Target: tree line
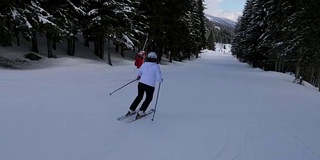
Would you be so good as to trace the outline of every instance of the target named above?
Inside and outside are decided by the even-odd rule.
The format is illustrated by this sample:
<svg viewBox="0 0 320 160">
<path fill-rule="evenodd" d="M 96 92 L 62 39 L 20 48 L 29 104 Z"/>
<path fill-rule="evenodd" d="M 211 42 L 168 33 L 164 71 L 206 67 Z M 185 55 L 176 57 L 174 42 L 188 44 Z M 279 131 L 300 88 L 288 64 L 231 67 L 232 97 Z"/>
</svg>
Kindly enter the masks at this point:
<svg viewBox="0 0 320 160">
<path fill-rule="evenodd" d="M 320 24 L 320 13 L 318 10 L 320 7 L 320 1 L 314 0 L 270 0 L 266 1 L 260 0 L 247 0 L 242 16 L 238 20 L 238 22 L 234 30 L 234 34 L 232 42 L 232 51 L 234 55 L 242 61 L 246 62 L 254 67 L 258 67 L 268 71 L 287 72 L 291 72 L 295 74 L 295 82 L 299 82 L 301 84 L 303 80 L 307 81 L 316 86 L 320 86 L 320 32 L 319 28 Z"/>
<path fill-rule="evenodd" d="M 107 44 L 109 48 L 112 41 L 120 50 L 122 54 L 124 49 L 131 49 L 135 47 L 142 49 L 147 38 L 148 39 L 145 51 L 155 51 L 161 59 L 163 54 L 168 55 L 170 63 L 173 60 L 181 60 L 195 56 L 197 57 L 200 50 L 206 47 L 206 36 L 203 0 L 117 0 L 1 0 L 0 7 L 0 45 L 5 46 L 20 45 L 20 37 L 29 40 L 32 52 L 39 53 L 38 44 L 38 38 L 39 34 L 46 36 L 47 42 L 47 54 L 49 58 L 55 58 L 56 56 L 52 50 L 56 50 L 56 43 L 67 43 L 68 48 L 67 54 L 72 56 L 76 54 L 75 43 L 79 34 L 84 37 L 84 45 L 89 46 L 89 42 L 93 42 L 94 54 L 104 60 L 105 55 L 104 50 Z M 112 65 L 110 51 L 107 54 L 109 64 Z"/>
</svg>

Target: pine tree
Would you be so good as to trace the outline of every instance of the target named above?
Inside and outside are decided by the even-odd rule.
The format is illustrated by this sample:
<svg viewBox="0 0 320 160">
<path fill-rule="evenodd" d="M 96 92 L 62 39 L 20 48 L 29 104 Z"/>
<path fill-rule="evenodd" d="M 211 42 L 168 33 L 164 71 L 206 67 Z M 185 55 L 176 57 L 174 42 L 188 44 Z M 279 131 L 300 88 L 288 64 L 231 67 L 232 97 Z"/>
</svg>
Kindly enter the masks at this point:
<svg viewBox="0 0 320 160">
<path fill-rule="evenodd" d="M 1 37 L 0 41 L 0 45 L 5 46 L 9 46 L 13 45 L 11 43 L 12 40 L 11 29 L 13 27 L 12 23 L 14 19 L 14 17 L 13 13 L 15 13 L 15 8 L 14 10 L 13 6 L 14 1 L 5 1 L 2 3 L 0 3 L 0 9 L 1 7 L 0 14 L 0 37 Z M 13 9 L 11 9 L 12 7 Z"/>
<path fill-rule="evenodd" d="M 235 27 L 235 33 L 232 46 L 232 50 L 235 55 L 243 61 L 245 62 L 249 61 L 251 64 L 250 60 L 249 55 L 251 52 L 251 51 L 247 49 L 250 48 L 251 43 L 249 43 L 249 39 L 245 37 L 247 37 L 247 33 L 249 29 L 249 27 L 251 27 L 250 21 L 251 21 L 252 11 L 254 3 L 252 2 L 255 0 L 248 0 L 245 5 L 245 7 L 243 13 L 236 26 Z"/>
<path fill-rule="evenodd" d="M 200 33 L 200 38 L 201 44 L 199 49 L 201 49 L 206 48 L 206 38 L 205 34 L 206 34 L 205 24 L 204 9 L 205 9 L 204 7 L 203 0 L 198 0 L 198 14 L 200 22 L 200 29 L 199 27 Z"/>
<path fill-rule="evenodd" d="M 68 54 L 73 56 L 75 51 L 70 48 L 74 45 L 70 44 L 69 37 L 74 37 L 76 33 L 76 18 L 70 13 L 72 12 L 74 8 L 74 3 L 73 5 L 71 1 L 59 0 L 42 0 L 40 3 L 41 7 L 48 12 L 49 16 L 48 19 L 51 23 L 47 23 L 42 26 L 43 30 L 42 32 L 46 32 L 47 41 L 48 57 L 53 58 L 57 56 L 53 53 L 53 49 L 56 49 L 55 44 L 57 41 L 61 41 L 64 37 L 68 39 Z"/>
<path fill-rule="evenodd" d="M 214 32 L 215 31 L 211 30 L 209 35 L 208 38 L 208 49 L 211 50 L 215 50 L 215 45 Z"/>
<path fill-rule="evenodd" d="M 0 33 L 2 38 L 1 39 L 1 45 L 6 46 L 10 46 L 12 45 L 13 37 L 15 36 L 17 40 L 17 45 L 19 46 L 20 45 L 19 38 L 19 33 L 26 33 L 28 34 L 23 34 L 26 38 L 30 39 L 31 37 L 30 30 L 32 27 L 30 23 L 28 22 L 27 15 L 30 11 L 27 8 L 30 3 L 31 5 L 31 0 L 24 1 L 18 0 L 4 0 L 4 2 L 0 4 L 0 9 L 1 7 L 0 14 Z"/>
<path fill-rule="evenodd" d="M 242 60 L 247 61 L 254 66 L 258 66 L 267 70 L 273 70 L 281 72 L 287 71 L 291 71 L 295 72 L 296 78 L 300 84 L 304 80 L 316 85 L 319 83 L 320 73 L 319 65 L 320 59 L 319 53 L 320 49 L 317 43 L 320 39 L 320 32 L 317 27 L 320 23 L 319 18 L 320 14 L 316 11 L 320 6 L 319 2 L 314 0 L 312 1 L 286 0 L 279 1 L 271 0 L 264 2 L 257 0 L 249 0 L 246 4 L 243 14 L 235 28 L 235 32 L 232 44 L 232 50 L 235 55 Z"/>
<path fill-rule="evenodd" d="M 291 35 L 289 40 L 289 44 L 286 50 L 289 54 L 290 62 L 294 62 L 296 79 L 303 78 L 303 79 L 315 84 L 315 81 L 317 81 L 318 77 L 315 77 L 315 72 L 316 73 L 319 67 L 319 48 L 316 42 L 320 40 L 319 35 L 320 37 L 319 31 L 317 27 L 320 23 L 318 18 L 319 14 L 317 11 L 317 9 L 320 5 L 319 1 L 300 1 L 296 3 L 292 2 L 291 6 L 294 6 L 294 13 L 289 16 L 288 25 L 289 23 L 288 31 L 293 31 L 287 33 Z"/>
</svg>

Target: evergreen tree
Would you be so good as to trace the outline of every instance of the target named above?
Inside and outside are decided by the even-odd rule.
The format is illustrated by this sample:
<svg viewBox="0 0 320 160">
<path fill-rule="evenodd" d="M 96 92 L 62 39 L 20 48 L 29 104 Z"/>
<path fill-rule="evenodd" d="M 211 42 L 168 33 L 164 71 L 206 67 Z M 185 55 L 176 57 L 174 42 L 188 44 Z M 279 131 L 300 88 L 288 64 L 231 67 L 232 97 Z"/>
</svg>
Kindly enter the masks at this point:
<svg viewBox="0 0 320 160">
<path fill-rule="evenodd" d="M 39 52 L 38 45 L 38 36 L 46 35 L 47 39 L 47 43 L 48 57 L 56 57 L 54 51 L 56 48 L 56 43 L 66 41 L 68 45 L 67 55 L 75 56 L 75 43 L 78 33 L 82 33 L 85 41 L 85 45 L 89 47 L 89 41 L 94 41 L 94 54 L 103 59 L 104 57 L 104 45 L 107 39 L 109 48 L 112 40 L 121 47 L 121 55 L 124 56 L 123 49 L 132 49 L 134 45 L 139 45 L 140 50 L 143 48 L 146 37 L 149 39 L 145 50 L 150 51 L 156 51 L 160 61 L 163 54 L 170 55 L 170 62 L 173 60 L 181 60 L 195 56 L 207 45 L 205 34 L 203 0 L 168 0 L 164 1 L 130 0 L 26 0 L 28 1 L 14 0 L 10 1 L 4 0 L 7 3 L 0 4 L 2 9 L 0 12 L 0 32 L 2 37 L 1 42 L 2 45 L 11 45 L 14 38 L 15 37 L 19 46 L 19 34 L 32 42 L 32 52 Z M 108 63 L 112 65 L 111 60 L 110 51 L 108 54 Z"/>
<path fill-rule="evenodd" d="M 200 33 L 200 42 L 201 40 L 200 45 L 201 43 L 199 50 L 202 49 L 206 48 L 206 38 L 205 33 L 206 35 L 205 22 L 204 9 L 205 9 L 204 7 L 203 0 L 198 0 L 198 12 L 197 12 L 199 17 L 200 23 L 200 29 L 199 27 Z"/>
<path fill-rule="evenodd" d="M 319 64 L 320 60 L 319 53 L 320 47 L 316 44 L 320 39 L 320 31 L 317 29 L 320 24 L 319 18 L 317 18 L 320 14 L 316 11 L 320 6 L 319 1 L 281 0 L 283 1 L 270 0 L 266 2 L 258 0 L 248 0 L 245 7 L 243 14 L 235 28 L 235 32 L 232 44 L 232 52 L 240 59 L 248 62 L 254 66 L 258 66 L 267 70 L 273 70 L 281 72 L 288 71 L 295 72 L 296 80 L 301 83 L 302 79 L 318 86 L 320 75 Z"/>
<path fill-rule="evenodd" d="M 31 2 L 26 4 L 26 6 L 25 11 L 24 11 L 27 23 L 28 24 L 30 25 L 30 29 L 23 32 L 23 35 L 26 37 L 31 37 L 32 45 L 32 51 L 38 53 L 39 53 L 38 44 L 38 34 L 39 32 L 43 33 L 46 29 L 58 27 L 51 21 L 50 22 L 50 18 L 52 18 L 52 15 L 43 8 L 42 7 L 39 0 L 31 0 Z M 48 55 L 49 57 L 53 57 L 52 55 Z"/>
<path fill-rule="evenodd" d="M 43 28 L 42 32 L 46 32 L 47 41 L 48 57 L 53 58 L 57 56 L 53 53 L 53 49 L 55 49 L 55 43 L 65 37 L 68 39 L 68 53 L 70 55 L 74 55 L 75 51 L 71 49 L 69 49 L 73 47 L 72 42 L 69 41 L 71 38 L 69 37 L 74 37 L 77 32 L 76 25 L 77 27 L 76 18 L 71 14 L 74 8 L 74 3 L 73 5 L 71 1 L 59 0 L 42 0 L 40 3 L 41 7 L 48 12 L 49 16 L 48 19 L 51 23 L 46 23 L 43 27 Z"/>
<path fill-rule="evenodd" d="M 290 62 L 294 62 L 296 79 L 298 79 L 301 77 L 305 80 L 309 81 L 311 83 L 316 84 L 318 77 L 315 77 L 316 72 L 318 72 L 320 58 L 319 60 L 319 47 L 316 43 L 320 40 L 319 35 L 320 37 L 319 31 L 317 26 L 320 24 L 318 16 L 320 15 L 317 10 L 320 5 L 319 1 L 301 1 L 294 3 L 293 1 L 291 5 L 295 5 L 294 8 L 294 13 L 290 15 L 288 22 L 289 25 L 288 30 L 293 32 L 287 32 L 291 35 L 289 40 L 289 44 L 286 50 L 289 54 Z"/>
<path fill-rule="evenodd" d="M 247 34 L 248 28 L 251 27 L 250 24 L 252 12 L 251 13 L 253 6 L 253 1 L 255 0 L 248 0 L 245 5 L 245 6 L 242 17 L 239 19 L 237 25 L 235 26 L 234 37 L 232 45 L 233 46 L 232 49 L 233 53 L 242 61 L 246 61 L 245 62 L 249 60 L 248 55 L 248 54 L 252 53 L 246 48 L 250 48 L 251 43 L 248 43 Z"/>
<path fill-rule="evenodd" d="M 0 9 L 1 7 L 0 14 L 0 34 L 2 38 L 1 39 L 1 45 L 6 46 L 10 46 L 12 45 L 13 37 L 15 36 L 17 40 L 17 44 L 19 47 L 20 43 L 19 40 L 19 36 L 18 36 L 20 32 L 26 32 L 30 33 L 29 31 L 32 27 L 30 23 L 28 22 L 26 13 L 30 12 L 27 8 L 28 4 L 30 4 L 31 0 L 26 1 L 16 0 L 4 0 L 4 2 L 0 4 Z M 31 38 L 30 34 L 23 35 L 27 38 Z"/>
<path fill-rule="evenodd" d="M 215 45 L 214 32 L 215 31 L 211 30 L 209 35 L 208 38 L 208 49 L 211 50 L 215 50 Z"/>
</svg>

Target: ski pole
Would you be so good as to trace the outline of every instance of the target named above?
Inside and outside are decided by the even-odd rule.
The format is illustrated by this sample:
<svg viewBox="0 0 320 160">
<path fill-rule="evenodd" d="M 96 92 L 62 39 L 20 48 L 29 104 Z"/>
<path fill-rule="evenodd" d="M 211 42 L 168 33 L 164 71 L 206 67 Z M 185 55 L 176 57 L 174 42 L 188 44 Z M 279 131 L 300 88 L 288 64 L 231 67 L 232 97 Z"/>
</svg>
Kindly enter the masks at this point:
<svg viewBox="0 0 320 160">
<path fill-rule="evenodd" d="M 154 119 L 156 111 L 157 104 L 160 90 L 161 84 L 160 82 L 159 85 L 157 95 L 156 101 L 154 109 L 153 118 L 152 116 L 152 121 L 154 121 Z"/>
<path fill-rule="evenodd" d="M 139 79 L 135 79 L 131 81 L 124 85 L 112 92 L 109 94 L 111 95 L 119 90 L 123 88 L 131 83 L 132 83 L 138 80 Z"/>
<path fill-rule="evenodd" d="M 147 37 L 145 41 L 145 43 L 142 50 L 145 51 L 145 49 L 148 39 L 148 34 Z"/>
</svg>

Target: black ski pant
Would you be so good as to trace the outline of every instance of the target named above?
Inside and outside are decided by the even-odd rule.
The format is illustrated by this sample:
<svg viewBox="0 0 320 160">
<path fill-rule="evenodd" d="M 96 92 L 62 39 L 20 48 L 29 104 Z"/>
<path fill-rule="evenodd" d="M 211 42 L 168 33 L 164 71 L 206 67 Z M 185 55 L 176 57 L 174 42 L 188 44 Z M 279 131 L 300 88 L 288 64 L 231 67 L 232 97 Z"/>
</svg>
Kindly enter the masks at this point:
<svg viewBox="0 0 320 160">
<path fill-rule="evenodd" d="M 143 98 L 144 94 L 144 92 L 146 93 L 146 97 L 144 101 L 139 110 L 140 111 L 146 111 L 153 98 L 153 95 L 155 88 L 153 87 L 140 82 L 139 81 L 138 88 L 138 94 L 134 101 L 133 102 L 130 107 L 130 110 L 135 111 L 137 107 Z"/>
</svg>

